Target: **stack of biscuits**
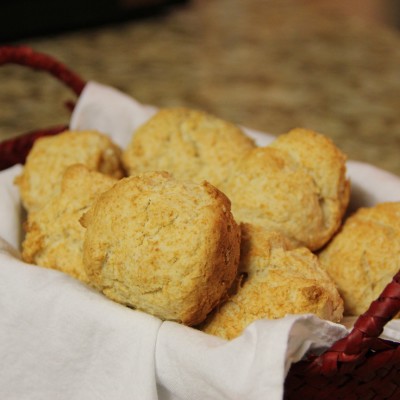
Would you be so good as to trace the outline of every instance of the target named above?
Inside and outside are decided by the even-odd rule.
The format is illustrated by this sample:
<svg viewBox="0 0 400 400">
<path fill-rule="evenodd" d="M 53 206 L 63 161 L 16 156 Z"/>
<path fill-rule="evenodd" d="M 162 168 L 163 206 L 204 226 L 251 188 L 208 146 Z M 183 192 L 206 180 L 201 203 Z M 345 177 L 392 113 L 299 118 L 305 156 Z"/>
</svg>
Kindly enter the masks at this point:
<svg viewBox="0 0 400 400">
<path fill-rule="evenodd" d="M 368 285 L 374 284 L 373 295 L 392 273 L 396 266 L 372 266 L 374 256 L 366 256 L 358 239 L 363 240 L 364 225 L 375 224 L 383 229 L 373 229 L 376 236 L 382 231 L 382 241 L 391 240 L 386 246 L 399 255 L 400 247 L 399 204 L 383 206 L 372 211 L 362 211 L 361 217 L 344 221 L 350 193 L 350 185 L 346 175 L 346 157 L 326 136 L 306 129 L 296 129 L 281 135 L 268 147 L 259 147 L 235 125 L 204 112 L 182 108 L 163 109 L 134 132 L 127 149 L 120 149 L 105 134 L 94 131 L 70 131 L 37 140 L 28 157 L 22 173 L 16 180 L 27 215 L 21 255 L 26 262 L 64 272 L 101 292 L 114 301 L 151 314 L 163 320 L 175 321 L 227 339 L 234 339 L 253 321 L 263 318 L 280 318 L 288 314 L 312 313 L 324 319 L 340 322 L 344 310 L 358 314 L 361 296 L 367 302 L 366 289 L 352 290 L 344 285 L 358 285 L 348 278 L 361 268 L 359 275 L 368 274 Z M 364 235 L 369 252 L 379 251 L 368 245 L 368 240 L 378 240 Z M 358 261 L 345 253 L 359 254 L 364 261 Z M 397 220 L 395 226 L 384 229 L 393 219 Z"/>
</svg>

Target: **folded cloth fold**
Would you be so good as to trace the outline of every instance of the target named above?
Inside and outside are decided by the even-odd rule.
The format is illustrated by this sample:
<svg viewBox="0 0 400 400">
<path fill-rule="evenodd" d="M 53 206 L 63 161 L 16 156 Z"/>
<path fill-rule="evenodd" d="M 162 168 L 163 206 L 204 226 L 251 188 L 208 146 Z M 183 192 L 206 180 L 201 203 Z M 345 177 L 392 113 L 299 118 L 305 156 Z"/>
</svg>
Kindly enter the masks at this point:
<svg viewBox="0 0 400 400">
<path fill-rule="evenodd" d="M 163 322 L 159 332 L 156 350 L 156 370 L 160 399 L 192 400 L 219 399 L 229 400 L 258 399 L 279 400 L 283 398 L 283 384 L 291 363 L 298 361 L 310 350 L 315 354 L 347 333 L 343 326 L 323 321 L 312 315 L 289 315 L 284 318 L 273 320 L 260 320 L 249 325 L 242 335 L 231 341 L 227 341 L 190 329 L 184 329 L 174 322 Z"/>
<path fill-rule="evenodd" d="M 157 110 L 155 107 L 141 104 L 134 99 L 119 91 L 111 87 L 95 82 L 88 82 L 79 98 L 72 114 L 69 126 L 71 130 L 97 130 L 110 136 L 114 142 L 123 148 L 127 145 L 131 138 L 133 132 L 142 124 L 155 114 Z"/>
<path fill-rule="evenodd" d="M 163 322 L 151 316 L 115 303 L 81 283 L 59 272 L 26 264 L 19 259 L 18 253 L 21 237 L 22 214 L 18 192 L 13 184 L 13 179 L 21 170 L 21 166 L 16 166 L 0 173 L 0 358 L 0 398 L 9 400 L 98 399 L 179 400 L 218 399 L 275 400 L 282 399 L 285 376 L 291 364 L 302 358 L 309 351 L 320 352 L 348 332 L 344 326 L 327 322 L 310 315 L 289 316 L 273 321 L 257 321 L 250 325 L 240 337 L 229 342 L 172 322 Z M 71 129 L 96 129 L 108 134 L 123 148 L 129 140 L 134 129 L 155 113 L 155 108 L 143 105 L 114 89 L 89 81 L 77 104 L 71 120 Z M 400 179 L 375 168 L 356 163 L 350 170 L 359 188 L 357 202 L 361 203 L 365 199 L 371 202 L 400 199 Z M 244 130 L 260 145 L 267 145 L 274 137 L 256 131 Z"/>
<path fill-rule="evenodd" d="M 106 299 L 86 286 L 59 272 L 24 264 L 7 251 L 8 246 L 2 241 L 0 259 L 0 357 L 2 361 L 0 367 L 0 399 L 33 399 L 157 399 L 155 372 L 155 342 L 161 321 L 148 315 L 122 307 Z"/>
<path fill-rule="evenodd" d="M 0 237 L 5 240 L 13 246 L 15 250 L 19 250 L 19 246 L 22 236 L 22 225 L 23 211 L 17 186 L 13 184 L 15 177 L 22 172 L 22 165 L 16 165 L 1 173 L 0 174 Z"/>
</svg>

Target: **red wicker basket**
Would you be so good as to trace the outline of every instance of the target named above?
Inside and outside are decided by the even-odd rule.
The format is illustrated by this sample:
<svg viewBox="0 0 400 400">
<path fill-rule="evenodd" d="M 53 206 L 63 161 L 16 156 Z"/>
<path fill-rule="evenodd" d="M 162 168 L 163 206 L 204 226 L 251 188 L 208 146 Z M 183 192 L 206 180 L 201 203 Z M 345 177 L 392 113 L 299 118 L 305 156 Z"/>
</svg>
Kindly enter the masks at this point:
<svg viewBox="0 0 400 400">
<path fill-rule="evenodd" d="M 6 64 L 16 64 L 47 72 L 51 74 L 67 86 L 79 97 L 86 83 L 85 81 L 59 61 L 43 53 L 34 52 L 30 47 L 20 47 L 4 46 L 0 48 L 0 66 Z M 67 128 L 64 124 L 59 126 L 32 131 L 11 139 L 3 141 L 0 145 L 0 171 L 18 163 L 24 163 L 27 155 L 33 144 L 36 139 L 42 136 L 53 135 L 61 132 Z M 68 103 L 67 106 L 73 109 L 73 103 Z"/>
<path fill-rule="evenodd" d="M 400 270 L 387 286 L 378 299 L 373 302 L 365 313 L 358 318 L 351 332 L 344 338 L 338 341 L 321 355 L 310 356 L 306 359 L 292 365 L 285 382 L 284 399 L 297 399 L 308 400 L 316 399 L 335 400 L 341 399 L 352 400 L 369 400 L 400 399 L 400 350 L 399 343 L 379 338 L 387 322 L 394 318 L 400 310 Z M 9 63 L 22 65 L 48 72 L 72 89 L 78 97 L 87 83 L 60 62 L 44 54 L 35 52 L 28 47 L 0 47 L 0 65 Z M 56 134 L 66 129 L 65 125 L 53 128 L 34 131 L 0 143 L 0 171 L 17 163 L 24 163 L 26 156 L 34 142 L 40 136 Z"/>
</svg>

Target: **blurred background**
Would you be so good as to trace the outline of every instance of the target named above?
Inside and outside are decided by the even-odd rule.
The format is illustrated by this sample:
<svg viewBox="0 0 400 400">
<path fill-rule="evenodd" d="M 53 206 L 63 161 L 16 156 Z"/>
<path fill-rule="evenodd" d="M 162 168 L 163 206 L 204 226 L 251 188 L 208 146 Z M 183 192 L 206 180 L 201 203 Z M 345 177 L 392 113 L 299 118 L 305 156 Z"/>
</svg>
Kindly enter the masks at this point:
<svg viewBox="0 0 400 400">
<path fill-rule="evenodd" d="M 352 159 L 368 162 L 400 175 L 400 2 L 396 0 L 245 0 L 113 0 L 53 2 L 47 0 L 3 0 L 0 6 L 0 45 L 26 45 L 59 59 L 86 80 L 92 80 L 118 88 L 141 102 L 159 106 L 184 106 L 202 109 L 239 124 L 278 135 L 294 127 L 305 127 L 327 134 Z M 74 100 L 74 94 L 49 75 L 14 65 L 2 65 L 0 69 L 0 141 L 34 129 L 68 123 L 70 113 L 64 105 L 65 101 Z"/>
</svg>

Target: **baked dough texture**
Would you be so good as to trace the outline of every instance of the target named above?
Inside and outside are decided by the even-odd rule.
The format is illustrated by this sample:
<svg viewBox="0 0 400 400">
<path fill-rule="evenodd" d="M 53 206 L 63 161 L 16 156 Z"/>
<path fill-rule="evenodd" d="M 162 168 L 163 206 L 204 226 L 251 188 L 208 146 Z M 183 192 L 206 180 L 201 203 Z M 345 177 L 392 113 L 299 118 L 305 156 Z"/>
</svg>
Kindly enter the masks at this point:
<svg viewBox="0 0 400 400">
<path fill-rule="evenodd" d="M 400 268 L 400 202 L 379 203 L 373 207 L 359 209 L 345 221 L 341 229 L 324 250 L 320 252 L 319 257 L 321 264 L 336 283 L 344 300 L 345 310 L 345 315 L 357 316 L 365 312 L 373 300 L 377 299 L 384 288 L 391 280 Z"/>
<path fill-rule="evenodd" d="M 81 222 L 87 228 L 84 245 L 84 263 L 90 281 L 110 299 L 156 316 L 164 320 L 170 320 L 190 325 L 199 324 L 226 294 L 236 276 L 240 252 L 240 228 L 233 219 L 228 198 L 208 182 L 198 184 L 176 180 L 167 172 L 149 172 L 122 179 L 110 190 L 100 195 L 92 207 L 84 216 Z"/>
<path fill-rule="evenodd" d="M 245 135 L 240 128 L 233 124 L 218 118 L 205 112 L 183 108 L 169 108 L 161 110 L 152 118 L 135 132 L 130 143 L 124 152 L 122 157 L 125 167 L 130 175 L 146 171 L 168 171 L 178 180 L 188 180 L 198 183 L 205 180 L 218 187 L 230 171 L 236 161 L 237 157 L 255 146 L 252 140 Z"/>
<path fill-rule="evenodd" d="M 237 163 L 227 179 L 220 188 L 231 200 L 233 213 L 237 221 L 259 225 L 272 230 L 280 231 L 297 245 L 304 246 L 316 251 L 329 241 L 340 225 L 349 201 L 350 186 L 346 176 L 346 158 L 331 140 L 321 134 L 306 129 L 295 129 L 276 139 L 270 146 L 255 148 L 247 152 Z"/>
<path fill-rule="evenodd" d="M 96 131 L 67 131 L 54 136 L 43 137 L 36 140 L 27 158 L 22 174 L 15 181 L 19 188 L 23 205 L 28 212 L 37 210 L 46 204 L 53 195 L 59 192 L 60 188 L 61 177 L 68 166 L 79 163 L 85 165 L 90 169 L 118 178 L 123 177 L 123 171 L 120 159 L 121 151 L 107 136 Z"/>
<path fill-rule="evenodd" d="M 314 181 L 318 188 L 320 207 L 323 214 L 327 237 L 331 237 L 333 233 L 337 230 L 342 221 L 342 218 L 349 204 L 350 190 L 350 183 L 346 176 L 346 155 L 326 136 L 313 131 L 301 128 L 290 130 L 288 134 L 279 136 L 272 144 L 272 147 L 285 151 L 300 165 L 304 168 Z"/>
<path fill-rule="evenodd" d="M 291 242 L 280 233 L 268 230 L 248 224 L 242 224 L 242 238 L 240 264 L 237 284 L 232 286 L 232 292 L 229 299 L 211 313 L 204 324 L 200 327 L 204 332 L 230 340 L 240 335 L 243 330 L 251 323 L 259 319 L 277 319 L 289 314 L 313 313 L 323 319 L 339 322 L 342 317 L 343 311 L 343 302 L 333 282 L 325 271 L 320 267 L 317 257 L 307 248 L 294 248 Z"/>
<path fill-rule="evenodd" d="M 180 108 L 162 110 L 136 131 L 122 157 L 125 167 L 131 175 L 144 171 L 166 170 L 178 179 L 199 182 L 205 179 L 217 187 L 229 197 L 232 203 L 233 214 L 238 221 L 260 225 L 273 230 L 280 230 L 295 243 L 316 250 L 326 244 L 339 227 L 349 201 L 350 186 L 346 176 L 346 157 L 334 144 L 330 139 L 323 135 L 310 130 L 298 128 L 278 137 L 270 146 L 259 148 L 236 126 L 203 112 Z"/>
<path fill-rule="evenodd" d="M 86 283 L 89 283 L 83 264 L 83 246 L 85 231 L 79 221 L 83 214 L 92 204 L 97 196 L 111 187 L 117 182 L 115 178 L 90 170 L 83 165 L 77 164 L 67 168 L 63 175 L 60 193 L 52 197 L 47 204 L 38 211 L 29 213 L 27 221 L 25 238 L 22 244 L 22 257 L 24 261 L 49 268 L 59 270 Z"/>
</svg>

